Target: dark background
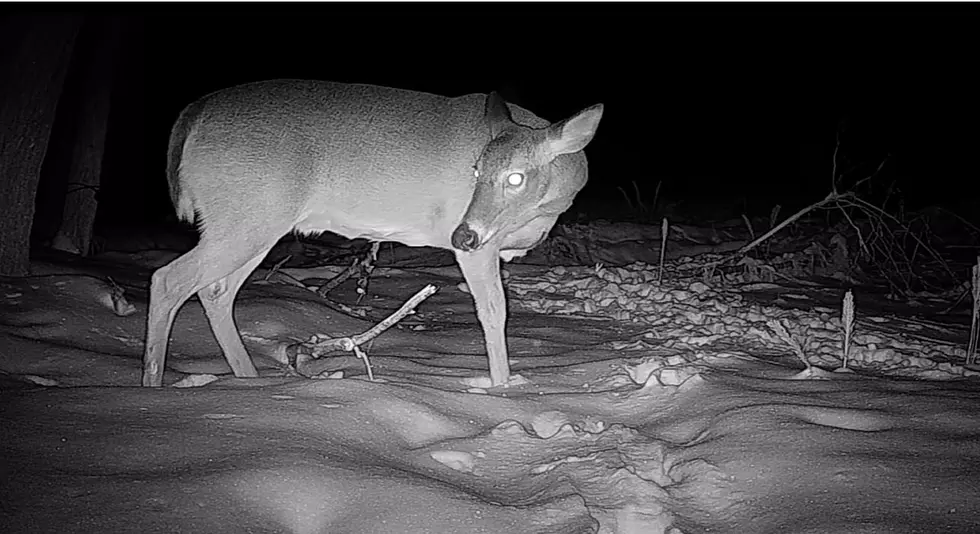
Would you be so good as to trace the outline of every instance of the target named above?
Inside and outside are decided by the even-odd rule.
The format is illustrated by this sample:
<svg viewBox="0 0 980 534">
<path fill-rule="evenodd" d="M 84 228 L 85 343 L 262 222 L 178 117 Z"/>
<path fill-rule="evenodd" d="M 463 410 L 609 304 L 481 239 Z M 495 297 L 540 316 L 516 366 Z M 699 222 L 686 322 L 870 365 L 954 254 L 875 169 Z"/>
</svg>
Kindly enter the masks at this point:
<svg viewBox="0 0 980 534">
<path fill-rule="evenodd" d="M 168 131 L 182 107 L 209 92 L 243 82 L 283 77 L 380 84 L 450 95 L 499 90 L 505 98 L 554 122 L 601 101 L 606 109 L 596 137 L 586 150 L 590 161 L 590 182 L 574 208 L 602 215 L 628 215 L 620 186 L 632 193 L 634 181 L 648 204 L 661 181 L 660 202 L 678 203 L 709 218 L 714 213 L 766 214 L 776 203 L 795 209 L 823 198 L 830 190 L 835 136 L 841 127 L 841 168 L 857 166 L 844 180 L 845 187 L 870 173 L 885 157 L 889 158 L 867 195 L 899 192 L 909 209 L 937 203 L 963 210 L 976 209 L 978 118 L 978 19 L 975 5 L 921 4 L 372 4 L 156 4 L 90 7 L 89 14 L 124 16 L 124 32 L 118 56 L 100 202 L 100 224 L 153 224 L 171 214 L 164 175 Z"/>
</svg>

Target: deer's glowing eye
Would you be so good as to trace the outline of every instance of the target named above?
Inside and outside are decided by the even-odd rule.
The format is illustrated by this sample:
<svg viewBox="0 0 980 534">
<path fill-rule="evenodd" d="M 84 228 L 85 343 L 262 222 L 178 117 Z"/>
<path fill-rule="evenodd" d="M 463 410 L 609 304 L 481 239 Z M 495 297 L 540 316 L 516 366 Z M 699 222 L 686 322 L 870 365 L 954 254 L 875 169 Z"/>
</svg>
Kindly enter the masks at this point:
<svg viewBox="0 0 980 534">
<path fill-rule="evenodd" d="M 479 178 L 480 174 L 479 170 L 475 168 L 474 169 L 474 177 Z"/>
<path fill-rule="evenodd" d="M 508 175 L 507 178 L 507 185 L 514 187 L 523 185 L 525 177 L 522 173 L 515 172 Z"/>
</svg>

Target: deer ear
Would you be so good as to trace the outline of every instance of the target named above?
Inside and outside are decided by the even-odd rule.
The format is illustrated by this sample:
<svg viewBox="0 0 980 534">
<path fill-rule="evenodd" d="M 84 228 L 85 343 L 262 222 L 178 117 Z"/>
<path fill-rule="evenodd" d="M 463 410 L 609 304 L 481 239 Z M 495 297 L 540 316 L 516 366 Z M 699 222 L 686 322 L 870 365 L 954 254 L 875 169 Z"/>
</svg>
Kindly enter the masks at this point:
<svg viewBox="0 0 980 534">
<path fill-rule="evenodd" d="M 502 133 L 517 126 L 513 120 L 509 109 L 503 98 L 494 90 L 487 97 L 485 107 L 485 118 L 491 130 L 491 138 L 496 138 Z"/>
<path fill-rule="evenodd" d="M 547 140 L 545 142 L 546 150 L 552 158 L 562 155 L 581 151 L 593 138 L 603 113 L 603 104 L 597 104 L 582 111 L 574 116 L 559 123 L 554 124 L 548 128 Z"/>
</svg>

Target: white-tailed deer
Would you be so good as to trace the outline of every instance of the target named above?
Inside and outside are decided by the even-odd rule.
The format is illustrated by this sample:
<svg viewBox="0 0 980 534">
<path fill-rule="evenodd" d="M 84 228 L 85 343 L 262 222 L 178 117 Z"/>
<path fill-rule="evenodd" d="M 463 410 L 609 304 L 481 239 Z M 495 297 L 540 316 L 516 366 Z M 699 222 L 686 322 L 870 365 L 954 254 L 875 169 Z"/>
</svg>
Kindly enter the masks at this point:
<svg viewBox="0 0 980 534">
<path fill-rule="evenodd" d="M 274 80 L 238 86 L 207 95 L 184 109 L 171 132 L 167 169 L 171 196 L 179 219 L 196 222 L 201 233 L 198 245 L 152 275 L 142 379 L 143 386 L 161 386 L 170 332 L 178 309 L 196 292 L 231 370 L 239 377 L 258 376 L 233 320 L 233 302 L 244 281 L 281 237 L 289 232 L 314 233 L 329 231 L 351 238 L 400 242 L 410 246 L 432 246 L 453 250 L 472 295 L 485 338 L 492 385 L 506 384 L 510 375 L 505 330 L 507 310 L 498 261 L 521 256 L 541 242 L 587 180 L 587 162 L 582 150 L 594 135 L 602 113 L 602 104 L 593 106 L 553 126 L 524 109 L 506 103 L 496 95 L 471 94 L 455 98 L 376 86 L 293 80 Z"/>
</svg>

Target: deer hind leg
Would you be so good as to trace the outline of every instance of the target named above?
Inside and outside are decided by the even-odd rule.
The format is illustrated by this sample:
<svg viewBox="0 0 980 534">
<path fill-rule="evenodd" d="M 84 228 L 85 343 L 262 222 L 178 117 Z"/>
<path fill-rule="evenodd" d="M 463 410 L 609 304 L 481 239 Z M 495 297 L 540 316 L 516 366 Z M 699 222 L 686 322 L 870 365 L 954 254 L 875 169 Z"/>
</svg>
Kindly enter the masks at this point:
<svg viewBox="0 0 980 534">
<path fill-rule="evenodd" d="M 230 274 L 199 290 L 197 294 L 205 311 L 213 333 L 234 375 L 238 377 L 257 377 L 258 373 L 244 346 L 233 316 L 234 299 L 246 279 L 261 262 L 271 247 L 270 246 Z"/>
<path fill-rule="evenodd" d="M 248 234 L 251 244 L 239 248 L 227 245 L 234 239 L 209 239 L 207 233 L 195 248 L 155 272 L 152 276 L 143 365 L 142 385 L 155 387 L 161 385 L 169 339 L 175 317 L 181 306 L 195 293 L 206 293 L 201 300 L 212 326 L 212 330 L 228 360 L 236 372 L 255 372 L 240 340 L 231 317 L 231 303 L 248 274 L 254 269 L 278 238 L 265 230 L 266 238 L 258 242 L 254 240 L 258 232 Z M 247 367 L 239 364 L 243 359 L 248 361 Z M 228 342 L 233 337 L 237 342 Z"/>
<path fill-rule="evenodd" d="M 457 251 L 456 258 L 474 301 L 478 319 L 483 330 L 489 363 L 490 374 L 492 385 L 497 386 L 506 384 L 510 378 L 510 372 L 506 336 L 507 306 L 500 273 L 500 261 L 499 252 L 491 247 L 471 252 Z"/>
</svg>

